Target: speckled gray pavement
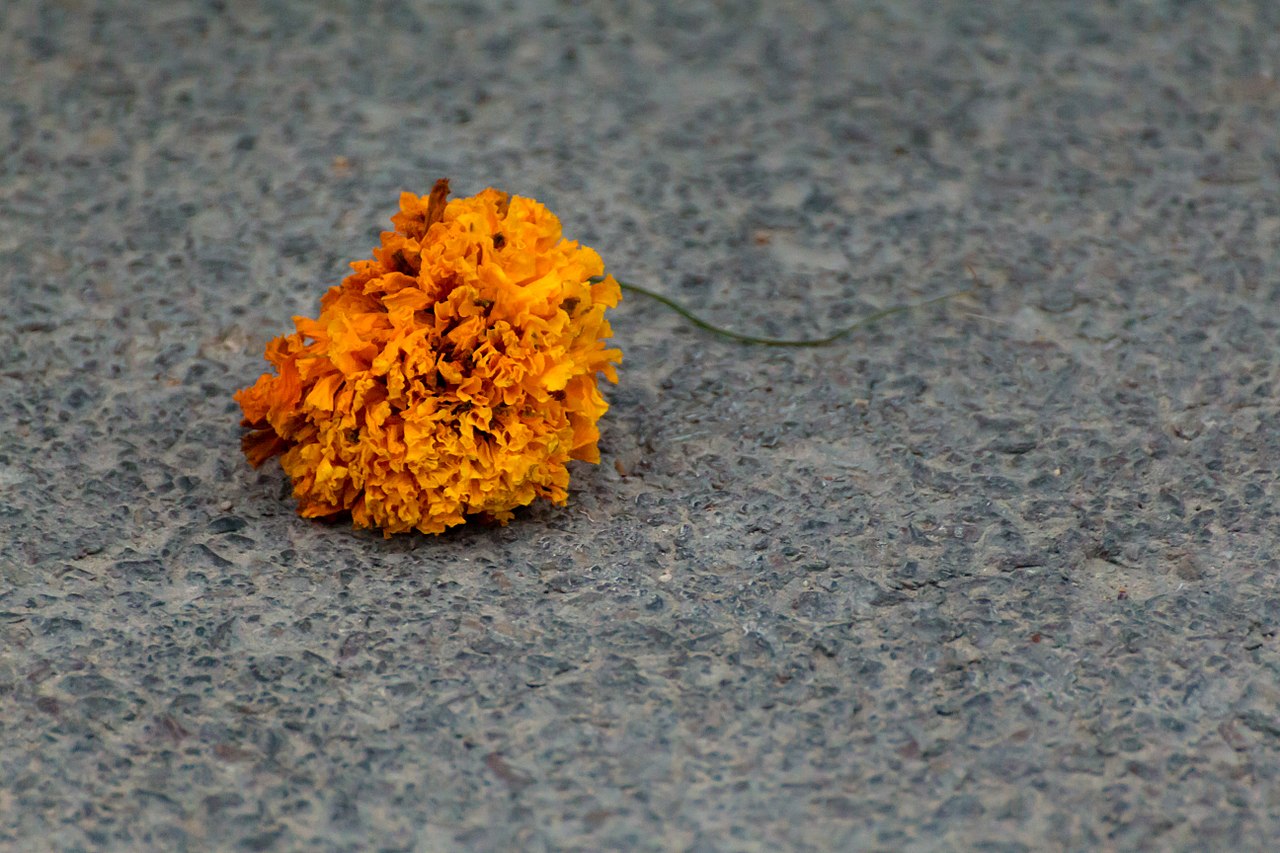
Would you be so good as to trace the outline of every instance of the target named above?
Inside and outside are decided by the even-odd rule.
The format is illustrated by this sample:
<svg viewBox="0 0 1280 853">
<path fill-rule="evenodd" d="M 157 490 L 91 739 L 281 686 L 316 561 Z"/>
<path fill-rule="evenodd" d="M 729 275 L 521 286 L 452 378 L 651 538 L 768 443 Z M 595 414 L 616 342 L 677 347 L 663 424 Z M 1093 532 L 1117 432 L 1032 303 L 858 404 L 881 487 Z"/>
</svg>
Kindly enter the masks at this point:
<svg viewBox="0 0 1280 853">
<path fill-rule="evenodd" d="M 0 850 L 85 850 L 1263 850 L 1280 823 L 1280 570 L 1277 487 L 1280 464 L 1280 4 L 1268 2 L 338 2 L 7 0 L 0 20 Z M 625 366 L 603 425 L 603 465 L 575 467 L 570 505 L 532 507 L 510 525 L 392 538 L 297 518 L 280 468 L 244 463 L 232 393 L 263 371 L 262 348 L 374 246 L 403 188 L 424 191 L 441 175 L 464 195 L 492 185 L 542 200 L 621 277 L 658 289 L 739 330 L 813 336 L 886 306 L 928 299 L 982 279 L 979 293 L 888 319 L 828 349 L 753 349 L 713 338 L 636 296 L 611 314 Z"/>
</svg>

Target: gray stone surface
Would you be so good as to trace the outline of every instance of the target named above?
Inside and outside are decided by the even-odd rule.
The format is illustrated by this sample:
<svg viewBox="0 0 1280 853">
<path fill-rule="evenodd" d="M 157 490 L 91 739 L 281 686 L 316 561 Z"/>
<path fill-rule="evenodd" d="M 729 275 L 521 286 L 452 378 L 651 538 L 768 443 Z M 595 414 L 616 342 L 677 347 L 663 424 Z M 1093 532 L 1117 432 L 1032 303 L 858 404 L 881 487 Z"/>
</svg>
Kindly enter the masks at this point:
<svg viewBox="0 0 1280 853">
<path fill-rule="evenodd" d="M 924 850 L 1267 849 L 1280 827 L 1280 680 L 1277 510 L 1280 264 L 1280 5 L 1268 2 L 338 2 L 8 0 L 0 9 L 0 848 L 24 850 Z M 988 286 L 977 296 L 895 317 L 830 349 L 769 350 L 723 343 L 634 297 L 612 314 L 625 365 L 604 424 L 603 465 L 576 467 L 571 505 L 529 509 L 513 525 L 391 539 L 297 518 L 278 467 L 252 471 L 240 457 L 234 392 L 262 371 L 261 348 L 373 246 L 403 188 L 424 191 L 443 174 L 464 194 L 491 184 L 544 201 L 622 277 L 663 290 L 736 329 L 814 335 L 879 308 L 964 287 L 970 265 Z"/>
</svg>

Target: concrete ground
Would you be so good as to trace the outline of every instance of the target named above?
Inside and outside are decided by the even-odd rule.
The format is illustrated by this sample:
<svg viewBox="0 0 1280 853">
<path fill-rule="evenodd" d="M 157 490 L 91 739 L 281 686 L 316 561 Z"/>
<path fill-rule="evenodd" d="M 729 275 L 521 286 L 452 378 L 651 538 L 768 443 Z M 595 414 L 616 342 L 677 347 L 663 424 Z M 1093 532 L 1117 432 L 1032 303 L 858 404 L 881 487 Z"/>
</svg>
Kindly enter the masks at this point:
<svg viewBox="0 0 1280 853">
<path fill-rule="evenodd" d="M 1280 534 L 1277 529 L 1280 452 L 1280 4 L 1265 2 L 938 1 L 542 2 L 11 0 L 0 6 L 0 655 L 0 848 L 19 850 L 1257 850 L 1271 848 L 1280 828 Z M 542 200 L 622 278 L 659 290 L 740 331 L 814 336 L 887 306 L 924 300 L 981 280 L 979 293 L 891 318 L 827 349 L 753 349 L 714 338 L 637 296 L 611 313 L 625 365 L 603 424 L 603 464 L 576 466 L 568 507 L 533 506 L 510 525 L 394 538 L 298 519 L 278 465 L 252 470 L 241 457 L 235 392 L 263 371 L 262 348 L 374 246 L 403 188 L 424 192 L 442 175 L 463 195 L 491 185 Z"/>
</svg>

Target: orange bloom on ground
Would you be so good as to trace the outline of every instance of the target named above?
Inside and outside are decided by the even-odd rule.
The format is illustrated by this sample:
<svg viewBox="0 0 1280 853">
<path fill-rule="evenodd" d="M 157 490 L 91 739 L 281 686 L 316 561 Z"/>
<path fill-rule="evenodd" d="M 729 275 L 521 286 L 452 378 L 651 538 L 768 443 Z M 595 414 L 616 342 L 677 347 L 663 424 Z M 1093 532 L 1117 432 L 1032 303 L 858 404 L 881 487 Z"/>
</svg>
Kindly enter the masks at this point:
<svg viewBox="0 0 1280 853">
<path fill-rule="evenodd" d="M 441 180 L 428 197 L 407 193 L 372 259 L 352 263 L 354 272 L 322 298 L 319 318 L 294 317 L 297 332 L 272 340 L 265 353 L 275 369 L 235 395 L 244 412 L 243 451 L 255 467 L 276 455 L 293 482 L 300 515 L 319 518 L 349 511 L 356 527 L 380 527 L 388 534 L 413 530 L 436 534 L 474 514 L 508 522 L 513 510 L 543 496 L 560 505 L 567 501 L 569 459 L 599 462 L 597 421 L 608 407 L 596 384 L 599 373 L 615 383 L 620 351 L 605 346 L 611 331 L 603 312 L 618 303 L 621 291 L 595 251 L 562 238 L 560 221 L 539 202 L 488 189 L 473 197 L 447 201 L 448 182 Z"/>
</svg>

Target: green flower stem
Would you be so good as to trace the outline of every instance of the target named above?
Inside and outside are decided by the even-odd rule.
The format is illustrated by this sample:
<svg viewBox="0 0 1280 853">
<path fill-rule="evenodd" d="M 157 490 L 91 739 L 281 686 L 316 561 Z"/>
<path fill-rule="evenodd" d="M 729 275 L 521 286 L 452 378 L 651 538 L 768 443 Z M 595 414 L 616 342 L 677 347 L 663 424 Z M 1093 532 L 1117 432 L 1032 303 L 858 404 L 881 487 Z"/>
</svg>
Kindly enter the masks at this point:
<svg viewBox="0 0 1280 853">
<path fill-rule="evenodd" d="M 977 286 L 946 294 L 917 303 L 901 305 L 878 311 L 824 337 L 809 339 L 780 339 L 748 335 L 717 326 L 700 318 L 681 305 L 669 298 L 646 288 L 618 280 L 619 285 L 622 290 L 647 297 L 664 305 L 695 326 L 724 338 L 746 344 L 780 347 L 816 347 L 831 344 L 847 336 L 856 330 L 893 315 L 936 304 L 975 292 Z M 595 277 L 592 281 L 602 281 L 604 277 Z"/>
</svg>

